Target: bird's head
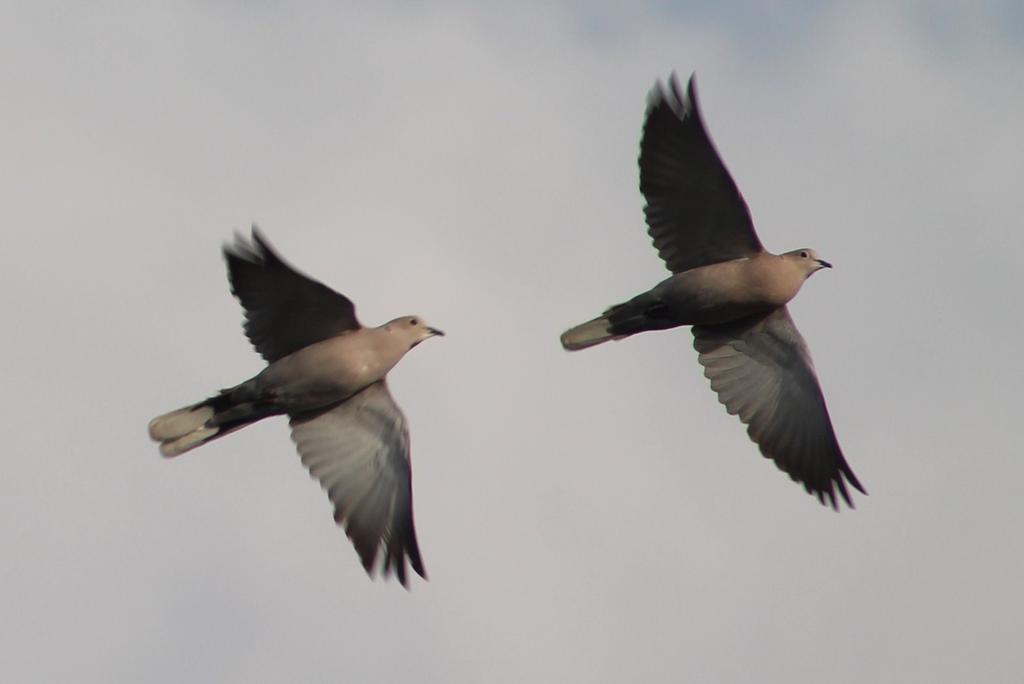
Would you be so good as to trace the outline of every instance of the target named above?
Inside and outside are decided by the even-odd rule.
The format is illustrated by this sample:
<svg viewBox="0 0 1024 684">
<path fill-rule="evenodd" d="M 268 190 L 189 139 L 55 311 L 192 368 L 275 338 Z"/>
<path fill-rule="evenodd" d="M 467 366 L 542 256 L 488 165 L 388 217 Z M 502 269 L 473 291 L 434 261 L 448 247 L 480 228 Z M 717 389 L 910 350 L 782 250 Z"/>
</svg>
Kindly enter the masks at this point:
<svg viewBox="0 0 1024 684">
<path fill-rule="evenodd" d="M 424 340 L 434 336 L 444 336 L 445 332 L 427 325 L 423 318 L 419 316 L 404 316 L 391 321 L 385 326 L 392 334 L 397 335 L 407 342 L 410 349 Z"/>
<path fill-rule="evenodd" d="M 784 253 L 782 257 L 794 264 L 807 278 L 813 273 L 824 268 L 832 268 L 832 264 L 821 258 L 815 250 L 808 248 L 803 248 Z"/>
</svg>

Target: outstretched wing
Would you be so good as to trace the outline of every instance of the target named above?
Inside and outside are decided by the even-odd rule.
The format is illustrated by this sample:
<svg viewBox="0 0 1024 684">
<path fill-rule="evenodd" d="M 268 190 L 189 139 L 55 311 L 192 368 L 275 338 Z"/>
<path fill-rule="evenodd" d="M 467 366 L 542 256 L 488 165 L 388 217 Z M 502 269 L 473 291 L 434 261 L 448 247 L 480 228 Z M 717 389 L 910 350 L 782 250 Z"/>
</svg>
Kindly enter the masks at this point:
<svg viewBox="0 0 1024 684">
<path fill-rule="evenodd" d="M 232 293 L 239 299 L 245 311 L 244 331 L 256 350 L 270 363 L 312 344 L 361 327 L 356 317 L 353 303 L 346 297 L 295 270 L 276 253 L 255 225 L 252 230 L 252 242 L 237 234 L 234 243 L 224 247 Z"/>
<path fill-rule="evenodd" d="M 748 434 L 759 446 L 762 453 L 824 503 L 826 496 L 833 508 L 837 508 L 836 489 L 848 506 L 853 507 L 844 479 L 861 493 L 866 493 L 844 458 L 836 437 L 806 344 L 784 306 L 770 313 L 723 325 L 693 327 L 694 345 L 713 389 L 730 414 L 737 415 L 748 427 Z"/>
<path fill-rule="evenodd" d="M 367 572 L 372 575 L 378 553 L 384 554 L 379 571 L 386 576 L 392 571 L 403 586 L 407 586 L 406 560 L 420 577 L 426 577 L 417 542 L 413 519 L 409 438 L 405 418 L 382 379 L 352 397 L 325 410 L 291 416 L 292 435 L 304 464 L 327 492 L 335 508 L 334 519 L 344 529 L 354 545 Z"/>
<path fill-rule="evenodd" d="M 711 142 L 702 120 L 694 80 L 691 76 L 685 98 L 681 92 L 674 73 L 665 88 L 659 81 L 650 94 L 639 159 L 641 191 L 646 199 L 645 213 L 649 233 L 660 256 L 674 274 L 697 267 L 752 255 L 763 251 L 745 202 Z"/>
</svg>

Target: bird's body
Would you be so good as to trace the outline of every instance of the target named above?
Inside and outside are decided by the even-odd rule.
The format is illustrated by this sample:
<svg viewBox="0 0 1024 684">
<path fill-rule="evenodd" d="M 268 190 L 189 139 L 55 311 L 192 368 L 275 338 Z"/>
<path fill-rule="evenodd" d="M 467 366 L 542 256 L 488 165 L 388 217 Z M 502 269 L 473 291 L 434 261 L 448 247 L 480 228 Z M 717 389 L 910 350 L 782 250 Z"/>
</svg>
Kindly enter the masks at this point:
<svg viewBox="0 0 1024 684">
<path fill-rule="evenodd" d="M 712 144 L 702 121 L 692 78 L 685 97 L 673 77 L 667 90 L 658 84 L 651 96 L 640 151 L 640 187 L 647 200 L 645 211 L 651 238 L 673 275 L 641 294 L 607 309 L 601 316 L 567 330 L 560 339 L 565 350 L 576 351 L 643 332 L 693 325 L 694 343 L 707 377 L 729 412 L 739 415 L 764 454 L 823 501 L 836 505 L 835 491 L 852 506 L 845 482 L 864 492 L 839 448 L 805 343 L 785 309 L 812 273 L 831 266 L 808 247 L 776 255 L 764 250 L 756 234 L 746 204 Z"/>
<path fill-rule="evenodd" d="M 402 317 L 377 328 L 359 328 L 306 346 L 271 363 L 257 375 L 203 402 L 153 419 L 149 427 L 151 438 L 161 442 L 161 452 L 167 456 L 176 456 L 250 423 L 274 415 L 296 415 L 326 407 L 345 400 L 374 383 L 382 380 L 420 338 L 421 331 L 410 328 L 409 321 L 418 317 Z M 184 420 L 184 415 L 192 415 L 192 421 Z"/>
<path fill-rule="evenodd" d="M 752 256 L 696 267 L 668 277 L 650 290 L 627 301 L 609 308 L 602 316 L 565 332 L 562 337 L 563 346 L 571 350 L 581 349 L 611 339 L 620 338 L 641 332 L 690 325 L 718 325 L 769 312 L 789 302 L 798 292 L 809 275 L 823 266 L 813 251 L 806 249 L 780 255 L 763 252 Z"/>
<path fill-rule="evenodd" d="M 809 274 L 806 268 L 795 259 L 764 252 L 756 255 L 694 268 L 670 277 L 653 289 L 664 300 L 679 324 L 701 324 L 710 325 L 729 321 L 772 309 L 785 304 L 795 296 Z"/>
<path fill-rule="evenodd" d="M 252 380 L 258 394 L 270 397 L 289 413 L 313 410 L 348 398 L 365 387 L 384 378 L 409 350 L 418 338 L 403 333 L 402 326 L 415 317 L 404 317 L 379 327 L 355 330 L 312 344 L 270 364 Z"/>
<path fill-rule="evenodd" d="M 354 306 L 347 298 L 295 271 L 278 257 L 254 228 L 252 246 L 241 239 L 225 250 L 233 290 L 246 309 L 246 333 L 269 363 L 259 374 L 210 398 L 152 419 L 148 429 L 164 456 L 174 457 L 269 416 L 288 415 L 303 462 L 323 485 L 335 507 L 335 521 L 344 525 L 369 573 L 381 550 L 384 554 L 383 573 L 393 572 L 406 584 L 406 559 L 421 576 L 425 575 L 416 540 L 412 516 L 409 446 L 404 417 L 385 385 L 386 376 L 410 349 L 431 336 L 443 334 L 416 316 L 401 317 L 375 328 L 363 328 L 355 318 Z"/>
</svg>

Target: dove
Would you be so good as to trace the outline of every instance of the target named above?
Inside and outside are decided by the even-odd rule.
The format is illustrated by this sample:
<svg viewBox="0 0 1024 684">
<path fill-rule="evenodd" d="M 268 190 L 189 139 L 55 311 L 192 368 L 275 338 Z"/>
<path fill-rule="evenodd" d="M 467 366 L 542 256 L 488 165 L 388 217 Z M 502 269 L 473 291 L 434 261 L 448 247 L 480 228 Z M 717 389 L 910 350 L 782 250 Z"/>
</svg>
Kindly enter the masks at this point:
<svg viewBox="0 0 1024 684">
<path fill-rule="evenodd" d="M 701 113 L 693 75 L 684 96 L 674 73 L 666 86 L 657 81 L 649 97 L 639 156 L 640 189 L 647 203 L 644 210 L 650 238 L 672 275 L 646 292 L 611 307 L 600 316 L 567 330 L 561 337 L 562 347 L 572 352 L 647 331 L 691 325 L 699 363 L 722 404 L 747 425 L 748 434 L 763 454 L 820 501 L 838 510 L 837 492 L 851 509 L 853 505 L 847 485 L 867 494 L 845 459 L 838 442 L 807 346 L 786 308 L 812 274 L 832 266 L 809 247 L 774 255 L 763 248 L 744 200 L 709 137 Z"/>
<path fill-rule="evenodd" d="M 174 457 L 263 419 L 278 415 L 288 415 L 292 436 L 304 465 L 323 487 L 334 506 L 334 518 L 350 538 L 367 573 L 373 578 L 375 566 L 385 578 L 392 572 L 403 586 L 408 587 L 407 566 L 426 579 L 413 521 L 409 433 L 405 417 L 389 392 L 385 377 L 409 350 L 431 337 L 445 334 L 417 316 L 403 316 L 378 327 L 364 328 L 356 318 L 354 305 L 348 298 L 294 269 L 276 253 L 262 233 L 253 225 L 251 243 L 240 235 L 223 249 L 231 288 L 245 310 L 244 332 L 268 365 L 254 377 L 194 404 L 157 417 L 149 423 L 149 434 L 165 457 Z"/>
</svg>

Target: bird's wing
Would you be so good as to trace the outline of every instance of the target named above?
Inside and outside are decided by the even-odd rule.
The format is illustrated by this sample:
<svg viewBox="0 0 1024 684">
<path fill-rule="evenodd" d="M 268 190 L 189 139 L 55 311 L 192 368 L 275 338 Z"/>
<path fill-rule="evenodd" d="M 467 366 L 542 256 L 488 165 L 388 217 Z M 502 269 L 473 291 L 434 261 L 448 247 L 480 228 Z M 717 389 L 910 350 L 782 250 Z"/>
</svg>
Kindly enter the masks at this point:
<svg viewBox="0 0 1024 684">
<path fill-rule="evenodd" d="M 826 496 L 833 508 L 837 508 L 836 489 L 848 506 L 853 505 L 843 478 L 862 493 L 866 493 L 844 458 L 833 429 L 807 347 L 784 306 L 772 312 L 723 325 L 693 327 L 694 345 L 713 389 L 730 414 L 738 415 L 764 456 L 773 459 L 778 467 L 825 503 Z"/>
<path fill-rule="evenodd" d="M 335 508 L 334 518 L 352 541 L 368 574 L 372 574 L 378 553 L 384 553 L 379 569 L 383 576 L 393 573 L 407 587 L 406 560 L 422 578 L 425 574 L 414 529 L 408 431 L 405 418 L 383 380 L 372 384 L 347 400 L 321 411 L 291 416 L 292 435 L 304 464 L 327 492 Z"/>
<path fill-rule="evenodd" d="M 707 134 L 700 111 L 694 79 L 690 79 L 685 98 L 674 73 L 665 87 L 659 81 L 650 94 L 639 159 L 641 191 L 646 199 L 645 213 L 649 233 L 660 256 L 674 274 L 697 267 L 752 255 L 763 251 L 745 202 Z"/>
<path fill-rule="evenodd" d="M 224 250 L 232 292 L 240 301 L 245 311 L 244 330 L 255 349 L 270 363 L 312 344 L 361 327 L 356 317 L 353 303 L 346 297 L 295 270 L 275 252 L 262 234 L 253 226 L 251 243 L 238 234 L 233 244 L 225 245 Z"/>
</svg>

